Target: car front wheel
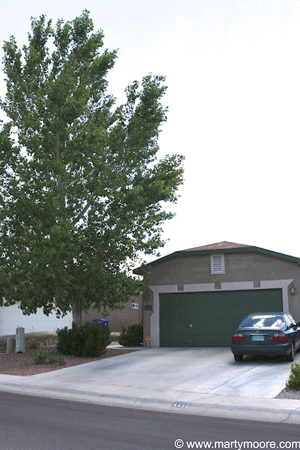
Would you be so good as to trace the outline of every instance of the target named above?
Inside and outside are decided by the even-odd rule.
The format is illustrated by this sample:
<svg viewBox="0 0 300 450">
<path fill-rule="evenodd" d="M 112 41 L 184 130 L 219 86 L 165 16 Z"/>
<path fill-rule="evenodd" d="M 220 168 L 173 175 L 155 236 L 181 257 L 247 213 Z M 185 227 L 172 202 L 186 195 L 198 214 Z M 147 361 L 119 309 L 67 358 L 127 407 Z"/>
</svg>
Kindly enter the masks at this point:
<svg viewBox="0 0 300 450">
<path fill-rule="evenodd" d="M 243 360 L 243 355 L 234 355 L 234 357 L 235 361 L 239 362 Z"/>
</svg>

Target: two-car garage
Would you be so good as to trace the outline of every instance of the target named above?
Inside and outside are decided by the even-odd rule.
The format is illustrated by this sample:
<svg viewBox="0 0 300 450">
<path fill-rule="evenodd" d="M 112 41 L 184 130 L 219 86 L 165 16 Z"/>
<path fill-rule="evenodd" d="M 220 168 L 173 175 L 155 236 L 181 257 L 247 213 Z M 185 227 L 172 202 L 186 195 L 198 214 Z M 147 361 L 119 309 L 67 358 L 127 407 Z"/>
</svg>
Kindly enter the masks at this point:
<svg viewBox="0 0 300 450">
<path fill-rule="evenodd" d="M 231 337 L 238 325 L 245 316 L 252 312 L 282 311 L 283 307 L 282 302 L 282 289 L 268 289 L 266 290 L 232 291 L 220 292 L 180 293 L 160 294 L 160 347 L 198 347 L 229 346 L 231 341 Z"/>
<path fill-rule="evenodd" d="M 296 321 L 300 321 L 300 258 L 282 254 L 261 248 L 223 241 L 219 243 L 176 252 L 156 260 L 141 269 L 138 273 L 143 275 L 146 288 L 143 295 L 143 311 L 144 341 L 150 335 L 152 347 L 218 347 L 231 345 L 231 337 L 244 317 L 251 313 L 264 312 L 290 312 Z"/>
</svg>

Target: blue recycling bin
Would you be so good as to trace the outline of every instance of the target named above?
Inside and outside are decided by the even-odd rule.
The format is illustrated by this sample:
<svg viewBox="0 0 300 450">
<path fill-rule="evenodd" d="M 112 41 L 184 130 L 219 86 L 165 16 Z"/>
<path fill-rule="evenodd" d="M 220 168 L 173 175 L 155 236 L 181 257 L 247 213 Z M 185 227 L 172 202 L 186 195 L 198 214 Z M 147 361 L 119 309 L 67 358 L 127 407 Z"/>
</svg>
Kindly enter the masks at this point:
<svg viewBox="0 0 300 450">
<path fill-rule="evenodd" d="M 101 325 L 103 329 L 107 329 L 108 327 L 108 325 L 109 321 L 104 319 L 93 319 L 92 322 L 95 323 L 101 324 Z"/>
</svg>

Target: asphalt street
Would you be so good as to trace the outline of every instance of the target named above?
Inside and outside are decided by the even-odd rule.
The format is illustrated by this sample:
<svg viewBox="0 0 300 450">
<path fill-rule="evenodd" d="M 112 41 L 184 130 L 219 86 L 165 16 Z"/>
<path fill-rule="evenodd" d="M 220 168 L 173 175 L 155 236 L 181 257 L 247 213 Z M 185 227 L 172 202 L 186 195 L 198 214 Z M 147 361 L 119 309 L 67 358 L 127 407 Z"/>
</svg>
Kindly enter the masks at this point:
<svg viewBox="0 0 300 450">
<path fill-rule="evenodd" d="M 151 450 L 158 449 L 191 448 L 191 442 L 202 443 L 202 448 L 209 448 L 216 449 L 216 441 L 222 442 L 221 448 L 244 450 L 241 446 L 245 441 L 253 444 L 253 448 L 266 448 L 268 442 L 274 442 L 275 448 L 291 448 L 290 443 L 300 441 L 299 425 L 216 418 L 175 414 L 165 412 L 140 410 L 67 401 L 54 399 L 0 392 L 0 450 L 14 450 L 19 448 L 23 450 L 103 450 Z"/>
</svg>

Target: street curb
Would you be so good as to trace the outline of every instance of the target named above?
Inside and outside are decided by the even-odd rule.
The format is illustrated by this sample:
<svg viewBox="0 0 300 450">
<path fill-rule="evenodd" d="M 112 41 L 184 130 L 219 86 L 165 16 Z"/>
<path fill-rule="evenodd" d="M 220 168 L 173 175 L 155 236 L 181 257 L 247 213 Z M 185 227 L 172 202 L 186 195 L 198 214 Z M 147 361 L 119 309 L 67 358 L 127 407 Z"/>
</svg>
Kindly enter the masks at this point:
<svg viewBox="0 0 300 450">
<path fill-rule="evenodd" d="M 258 405 L 250 405 L 245 398 L 229 397 L 227 403 L 225 398 L 216 396 L 215 402 L 207 402 L 203 401 L 197 402 L 185 402 L 177 399 L 171 400 L 166 400 L 153 398 L 133 397 L 93 392 L 52 388 L 40 388 L 27 385 L 19 386 L 3 382 L 1 385 L 1 391 L 9 392 L 17 394 L 28 395 L 72 401 L 127 408 L 161 411 L 172 413 L 233 419 L 244 420 L 296 424 L 300 424 L 300 401 L 293 400 L 268 399 L 272 405 L 268 408 Z M 263 399 L 255 399 L 258 401 L 263 402 Z"/>
</svg>

